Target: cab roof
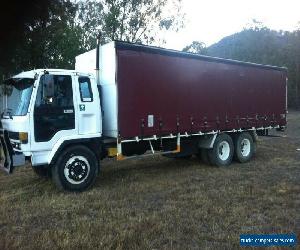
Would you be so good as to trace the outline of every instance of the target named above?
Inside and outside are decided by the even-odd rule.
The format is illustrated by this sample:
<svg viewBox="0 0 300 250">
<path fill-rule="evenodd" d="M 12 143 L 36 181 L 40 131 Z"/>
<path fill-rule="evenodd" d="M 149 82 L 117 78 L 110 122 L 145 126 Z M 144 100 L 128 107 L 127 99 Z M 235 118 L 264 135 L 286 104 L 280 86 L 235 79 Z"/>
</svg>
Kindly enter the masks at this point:
<svg viewBox="0 0 300 250">
<path fill-rule="evenodd" d="M 34 78 L 36 74 L 39 74 L 43 72 L 56 73 L 61 72 L 69 74 L 74 74 L 91 75 L 83 72 L 80 72 L 75 70 L 57 69 L 33 69 L 35 70 L 25 71 L 13 76 L 12 78 Z"/>
</svg>

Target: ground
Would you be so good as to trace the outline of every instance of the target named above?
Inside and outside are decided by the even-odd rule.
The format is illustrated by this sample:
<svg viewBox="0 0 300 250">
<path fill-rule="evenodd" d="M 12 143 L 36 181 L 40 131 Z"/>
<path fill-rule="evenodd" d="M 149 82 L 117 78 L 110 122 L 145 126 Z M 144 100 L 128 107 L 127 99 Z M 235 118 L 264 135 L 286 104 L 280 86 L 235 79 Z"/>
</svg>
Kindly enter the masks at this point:
<svg viewBox="0 0 300 250">
<path fill-rule="evenodd" d="M 300 151 L 296 151 L 300 146 L 300 112 L 291 112 L 288 117 L 289 125 L 288 129 L 278 137 L 260 137 L 257 153 L 251 162 L 244 164 L 233 163 L 229 168 L 220 168 L 204 165 L 195 157 L 189 160 L 169 159 L 161 157 L 147 158 L 117 162 L 113 160 L 102 161 L 102 172 L 93 188 L 83 193 L 60 193 L 51 181 L 37 177 L 29 166 L 17 169 L 11 177 L 0 172 L 0 249 L 14 249 L 18 248 L 31 249 L 81 248 L 116 249 L 232 249 L 239 248 L 239 235 L 245 233 L 296 233 L 300 242 Z"/>
</svg>

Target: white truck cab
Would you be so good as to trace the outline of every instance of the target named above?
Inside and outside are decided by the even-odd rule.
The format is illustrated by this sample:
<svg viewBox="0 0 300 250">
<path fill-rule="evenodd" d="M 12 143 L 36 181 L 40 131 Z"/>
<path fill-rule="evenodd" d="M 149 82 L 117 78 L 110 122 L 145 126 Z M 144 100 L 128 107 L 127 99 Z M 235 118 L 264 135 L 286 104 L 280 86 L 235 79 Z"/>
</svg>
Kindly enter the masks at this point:
<svg viewBox="0 0 300 250">
<path fill-rule="evenodd" d="M 1 118 L 1 142 L 2 146 L 1 155 L 1 168 L 10 174 L 15 166 L 24 165 L 25 159 L 30 161 L 34 169 L 44 175 L 48 169 L 43 167 L 52 164 L 56 157 L 61 157 L 65 152 L 57 155 L 57 152 L 76 142 L 77 147 L 69 152 L 75 156 L 68 159 L 70 167 L 62 173 L 69 181 L 70 189 L 72 185 L 80 185 L 78 189 L 82 189 L 81 183 L 86 183 L 84 178 L 89 177 L 88 171 L 98 171 L 97 160 L 94 164 L 94 170 L 89 162 L 83 154 L 89 155 L 88 148 L 83 149 L 78 146 L 79 141 L 95 145 L 99 145 L 102 132 L 101 111 L 99 94 L 95 78 L 92 74 L 81 73 L 73 70 L 45 69 L 39 69 L 21 73 L 9 79 L 4 82 L 4 93 L 6 97 L 6 107 Z M 58 180 L 58 184 L 66 189 L 65 184 Z M 99 150 L 96 154 L 100 154 L 100 145 L 95 150 Z M 83 151 L 76 156 L 74 152 Z"/>
</svg>

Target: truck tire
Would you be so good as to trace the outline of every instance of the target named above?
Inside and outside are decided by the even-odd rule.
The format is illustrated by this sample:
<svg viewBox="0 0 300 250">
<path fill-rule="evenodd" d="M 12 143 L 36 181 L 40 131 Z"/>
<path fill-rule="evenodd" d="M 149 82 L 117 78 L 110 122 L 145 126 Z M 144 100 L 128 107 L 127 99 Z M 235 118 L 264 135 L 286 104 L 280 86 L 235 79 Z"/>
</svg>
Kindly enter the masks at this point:
<svg viewBox="0 0 300 250">
<path fill-rule="evenodd" d="M 98 160 L 95 154 L 88 148 L 84 146 L 79 145 L 77 146 L 72 146 L 66 149 L 57 160 L 51 169 L 53 180 L 57 187 L 62 190 L 73 191 L 83 191 L 90 187 L 94 182 L 98 174 Z"/>
<path fill-rule="evenodd" d="M 51 176 L 51 172 L 48 167 L 48 165 L 45 165 L 41 166 L 32 166 L 32 168 L 35 174 L 39 176 L 39 177 L 46 178 L 50 178 Z"/>
<path fill-rule="evenodd" d="M 228 134 L 223 133 L 218 135 L 214 143 L 214 145 L 212 149 L 208 150 L 208 157 L 211 163 L 219 167 L 222 167 L 230 165 L 232 161 L 234 151 L 234 147 L 232 139 Z"/>
<path fill-rule="evenodd" d="M 248 162 L 252 157 L 255 152 L 255 147 L 256 147 L 252 137 L 248 132 L 244 132 L 239 134 L 235 137 L 234 142 L 235 151 L 234 158 L 235 160 L 241 163 Z"/>
</svg>

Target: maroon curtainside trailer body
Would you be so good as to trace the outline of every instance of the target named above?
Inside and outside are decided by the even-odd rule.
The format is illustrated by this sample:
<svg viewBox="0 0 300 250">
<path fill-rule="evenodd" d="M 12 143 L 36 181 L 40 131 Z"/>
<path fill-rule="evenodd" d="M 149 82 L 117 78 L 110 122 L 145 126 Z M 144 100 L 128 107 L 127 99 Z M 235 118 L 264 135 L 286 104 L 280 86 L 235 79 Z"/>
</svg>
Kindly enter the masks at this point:
<svg viewBox="0 0 300 250">
<path fill-rule="evenodd" d="M 200 132 L 223 131 L 255 129 L 271 127 L 282 127 L 286 126 L 287 98 L 287 74 L 285 68 L 276 67 L 203 56 L 169 50 L 119 42 L 115 42 L 117 63 L 116 79 L 118 98 L 118 127 L 120 138 L 125 139 L 137 137 L 142 138 L 155 135 L 160 136 L 179 133 L 195 134 Z"/>
</svg>

